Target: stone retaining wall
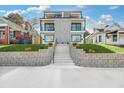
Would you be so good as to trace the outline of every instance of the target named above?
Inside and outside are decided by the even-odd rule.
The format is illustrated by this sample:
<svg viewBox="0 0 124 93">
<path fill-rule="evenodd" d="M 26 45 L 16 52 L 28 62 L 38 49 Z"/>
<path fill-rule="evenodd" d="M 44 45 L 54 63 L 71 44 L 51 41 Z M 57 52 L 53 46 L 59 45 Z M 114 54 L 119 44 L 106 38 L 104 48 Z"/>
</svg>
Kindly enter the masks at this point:
<svg viewBox="0 0 124 93">
<path fill-rule="evenodd" d="M 48 49 L 40 49 L 39 51 L 33 52 L 0 52 L 0 66 L 40 66 L 49 65 L 51 62 L 53 58 L 53 54 L 55 47 L 54 49 L 54 45 L 53 47 L 49 47 Z"/>
<path fill-rule="evenodd" d="M 77 49 L 71 45 L 70 46 L 70 53 L 73 60 L 75 64 L 75 65 L 87 67 L 124 67 L 124 54 L 107 53 L 84 53 L 86 52 L 82 50 L 84 49 Z"/>
</svg>

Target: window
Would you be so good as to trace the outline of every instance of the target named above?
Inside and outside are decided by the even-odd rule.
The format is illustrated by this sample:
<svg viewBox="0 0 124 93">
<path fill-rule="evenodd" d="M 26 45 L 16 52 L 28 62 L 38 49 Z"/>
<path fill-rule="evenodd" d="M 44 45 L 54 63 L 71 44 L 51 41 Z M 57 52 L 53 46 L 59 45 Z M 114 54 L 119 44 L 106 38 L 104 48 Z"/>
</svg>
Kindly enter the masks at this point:
<svg viewBox="0 0 124 93">
<path fill-rule="evenodd" d="M 71 14 L 69 13 L 65 13 L 64 16 L 66 18 L 70 18 L 71 16 Z"/>
<path fill-rule="evenodd" d="M 54 23 L 45 23 L 44 28 L 45 31 L 54 31 Z"/>
<path fill-rule="evenodd" d="M 60 14 L 55 14 L 54 18 L 61 18 L 63 16 Z"/>
<path fill-rule="evenodd" d="M 54 40 L 54 36 L 52 35 L 45 35 L 45 42 L 53 42 Z"/>
<path fill-rule="evenodd" d="M 113 42 L 117 42 L 117 35 L 113 35 Z"/>
<path fill-rule="evenodd" d="M 0 29 L 5 29 L 5 26 L 0 26 Z"/>
<path fill-rule="evenodd" d="M 15 37 L 15 33 L 13 32 L 11 32 L 9 33 L 10 37 L 9 35 L 10 39 L 13 39 Z"/>
<path fill-rule="evenodd" d="M 4 32 L 0 31 L 0 39 L 4 38 L 3 37 L 3 33 Z"/>
<path fill-rule="evenodd" d="M 81 31 L 81 23 L 72 23 L 71 26 L 71 30 L 74 31 Z"/>
<path fill-rule="evenodd" d="M 71 38 L 72 42 L 80 42 L 81 40 L 81 35 L 72 35 Z"/>
<path fill-rule="evenodd" d="M 102 42 L 102 36 L 100 34 L 99 38 L 99 42 Z"/>
</svg>

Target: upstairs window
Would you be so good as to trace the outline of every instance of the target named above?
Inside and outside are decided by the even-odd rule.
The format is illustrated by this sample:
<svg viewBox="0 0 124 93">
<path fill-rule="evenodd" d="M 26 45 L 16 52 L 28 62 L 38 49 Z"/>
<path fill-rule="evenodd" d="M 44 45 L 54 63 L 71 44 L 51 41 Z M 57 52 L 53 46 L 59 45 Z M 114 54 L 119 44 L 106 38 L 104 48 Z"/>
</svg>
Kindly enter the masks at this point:
<svg viewBox="0 0 124 93">
<path fill-rule="evenodd" d="M 45 23 L 44 28 L 45 31 L 54 31 L 55 30 L 54 27 L 54 23 Z"/>
<path fill-rule="evenodd" d="M 71 31 L 81 31 L 81 23 L 72 23 L 71 26 Z"/>
</svg>

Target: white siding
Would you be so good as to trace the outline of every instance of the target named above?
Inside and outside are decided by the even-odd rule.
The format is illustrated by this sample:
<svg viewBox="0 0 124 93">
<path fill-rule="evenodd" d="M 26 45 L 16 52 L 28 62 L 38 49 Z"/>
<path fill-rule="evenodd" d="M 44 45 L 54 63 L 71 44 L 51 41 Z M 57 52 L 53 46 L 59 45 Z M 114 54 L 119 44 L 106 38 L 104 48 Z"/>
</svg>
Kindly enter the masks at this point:
<svg viewBox="0 0 124 93">
<path fill-rule="evenodd" d="M 120 39 L 119 43 L 121 44 L 119 45 L 124 45 L 124 39 Z"/>
<path fill-rule="evenodd" d="M 57 39 L 57 42 L 61 43 L 64 42 L 70 42 L 71 38 L 70 33 L 71 25 L 71 21 L 67 19 L 60 19 L 62 20 L 59 19 L 57 20 L 55 20 L 55 35 Z"/>
</svg>

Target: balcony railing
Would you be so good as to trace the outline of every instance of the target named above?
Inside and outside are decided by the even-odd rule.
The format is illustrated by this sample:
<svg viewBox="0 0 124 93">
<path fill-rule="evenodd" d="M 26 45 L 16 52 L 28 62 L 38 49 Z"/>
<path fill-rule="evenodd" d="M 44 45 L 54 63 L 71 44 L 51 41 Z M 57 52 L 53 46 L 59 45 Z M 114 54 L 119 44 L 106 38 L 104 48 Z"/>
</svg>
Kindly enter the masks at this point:
<svg viewBox="0 0 124 93">
<path fill-rule="evenodd" d="M 44 31 L 55 31 L 55 28 L 44 28 Z"/>
<path fill-rule="evenodd" d="M 44 17 L 41 19 L 50 19 L 63 18 L 81 18 L 83 17 L 75 16 L 67 16 L 69 17 L 65 16 L 67 17 L 57 16 L 50 16 L 48 17 Z"/>
</svg>

